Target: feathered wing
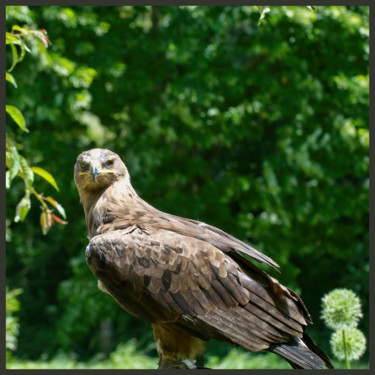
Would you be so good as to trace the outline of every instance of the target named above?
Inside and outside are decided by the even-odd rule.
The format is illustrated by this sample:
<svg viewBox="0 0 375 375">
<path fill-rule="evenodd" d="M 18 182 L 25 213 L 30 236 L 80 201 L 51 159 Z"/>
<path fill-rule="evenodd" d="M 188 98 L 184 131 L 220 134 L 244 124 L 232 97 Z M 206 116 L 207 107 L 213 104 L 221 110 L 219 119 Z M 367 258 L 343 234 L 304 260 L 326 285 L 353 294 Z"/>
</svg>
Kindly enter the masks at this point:
<svg viewBox="0 0 375 375">
<path fill-rule="evenodd" d="M 107 199 L 105 204 L 107 225 L 105 230 L 112 231 L 128 227 L 130 225 L 145 225 L 156 229 L 160 229 L 198 239 L 209 243 L 215 247 L 232 256 L 236 256 L 242 253 L 261 263 L 265 263 L 274 268 L 280 267 L 274 260 L 245 243 L 218 228 L 199 221 L 185 218 L 163 212 L 158 210 L 137 196 L 131 200 L 127 199 L 121 200 L 125 195 L 113 194 L 106 194 Z"/>
<path fill-rule="evenodd" d="M 239 345 L 251 351 L 270 350 L 282 355 L 297 367 L 309 367 L 307 359 L 302 356 L 306 351 L 304 342 L 304 328 L 309 318 L 306 310 L 298 296 L 249 262 L 243 269 L 229 256 L 205 239 L 182 234 L 175 228 L 171 230 L 156 228 L 148 224 L 128 226 L 124 229 L 105 232 L 92 238 L 86 252 L 88 265 L 104 287 L 124 309 L 136 316 L 154 323 L 182 328 L 203 339 L 214 338 Z M 323 361 L 315 354 L 307 349 L 311 367 L 324 367 Z M 293 340 L 300 340 L 302 344 L 295 344 Z M 294 344 L 290 350 L 288 341 Z"/>
</svg>

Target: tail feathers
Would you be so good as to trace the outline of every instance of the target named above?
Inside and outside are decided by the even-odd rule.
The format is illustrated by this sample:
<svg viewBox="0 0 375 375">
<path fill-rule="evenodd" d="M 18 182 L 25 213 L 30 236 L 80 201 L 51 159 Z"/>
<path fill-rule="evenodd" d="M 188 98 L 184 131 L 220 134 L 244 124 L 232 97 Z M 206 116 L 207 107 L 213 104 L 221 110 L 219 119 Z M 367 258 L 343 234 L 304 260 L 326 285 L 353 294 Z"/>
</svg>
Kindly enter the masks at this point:
<svg viewBox="0 0 375 375">
<path fill-rule="evenodd" d="M 304 333 L 303 339 L 302 339 L 304 343 L 308 346 L 308 348 L 321 358 L 324 362 L 327 367 L 331 369 L 334 369 L 334 367 L 331 362 L 329 358 L 324 351 L 317 346 L 311 337 Z"/>
<path fill-rule="evenodd" d="M 317 347 L 312 339 L 308 336 L 305 333 L 303 339 L 295 338 L 291 341 L 287 343 L 273 345 L 268 350 L 281 356 L 287 360 L 294 369 L 324 369 L 326 365 L 329 368 L 334 368 L 326 354 L 321 349 Z"/>
</svg>

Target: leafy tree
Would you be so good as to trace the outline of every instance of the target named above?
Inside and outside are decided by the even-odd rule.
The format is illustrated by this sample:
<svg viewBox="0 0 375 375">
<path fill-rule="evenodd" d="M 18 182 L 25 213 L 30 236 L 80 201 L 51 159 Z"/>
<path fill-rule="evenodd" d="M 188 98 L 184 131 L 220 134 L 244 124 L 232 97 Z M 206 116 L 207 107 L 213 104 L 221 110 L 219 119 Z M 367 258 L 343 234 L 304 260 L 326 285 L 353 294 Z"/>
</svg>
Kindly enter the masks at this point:
<svg viewBox="0 0 375 375">
<path fill-rule="evenodd" d="M 21 288 L 10 291 L 6 287 L 6 353 L 7 363 L 11 360 L 12 355 L 11 353 L 15 351 L 17 347 L 17 338 L 19 330 L 19 326 L 18 319 L 15 314 L 19 309 L 19 302 L 17 298 L 22 292 Z"/>
<path fill-rule="evenodd" d="M 34 179 L 34 174 L 41 176 L 57 190 L 59 190 L 55 180 L 51 174 L 42 168 L 36 166 L 30 167 L 27 161 L 18 151 L 23 145 L 17 144 L 14 133 L 11 129 L 7 128 L 6 145 L 6 163 L 7 167 L 6 176 L 6 188 L 9 189 L 14 178 L 18 176 L 22 178 L 24 182 L 25 190 L 24 196 L 18 204 L 16 208 L 15 222 L 24 220 L 31 206 L 30 196 L 33 195 L 38 199 L 41 204 L 42 213 L 40 219 L 40 224 L 45 235 L 54 222 L 62 224 L 66 224 L 66 222 L 54 214 L 48 203 L 57 209 L 61 215 L 65 218 L 65 212 L 62 206 L 51 197 L 45 197 L 36 191 L 33 185 Z M 12 27 L 12 32 L 6 32 L 6 44 L 10 46 L 12 54 L 12 64 L 6 73 L 6 81 L 10 82 L 13 86 L 17 88 L 17 83 L 11 72 L 19 62 L 23 60 L 25 53 L 30 51 L 26 44 L 24 39 L 30 36 L 38 38 L 46 48 L 51 43 L 48 38 L 45 30 L 30 30 L 16 25 Z M 29 132 L 22 112 L 16 107 L 12 105 L 6 105 L 6 111 L 23 132 Z M 7 239 L 10 240 L 10 232 L 7 226 Z"/>
</svg>

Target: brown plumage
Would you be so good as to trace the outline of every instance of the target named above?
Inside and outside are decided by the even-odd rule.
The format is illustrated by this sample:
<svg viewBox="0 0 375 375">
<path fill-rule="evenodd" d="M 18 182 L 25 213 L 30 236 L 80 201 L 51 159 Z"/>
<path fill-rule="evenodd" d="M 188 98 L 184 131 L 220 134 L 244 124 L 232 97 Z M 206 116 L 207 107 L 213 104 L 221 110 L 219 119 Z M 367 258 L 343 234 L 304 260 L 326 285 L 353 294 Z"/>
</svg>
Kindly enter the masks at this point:
<svg viewBox="0 0 375 375">
<path fill-rule="evenodd" d="M 99 282 L 99 288 L 108 293 L 128 312 L 151 323 L 160 357 L 159 368 L 171 367 L 184 368 L 185 364 L 179 360 L 195 358 L 203 353 L 205 341 L 212 338 L 238 345 L 250 351 L 267 350 L 281 355 L 295 368 L 317 368 L 332 367 L 328 358 L 305 332 L 305 328 L 311 320 L 308 311 L 298 295 L 258 268 L 242 254 L 276 268 L 277 264 L 271 259 L 250 246 L 215 227 L 201 222 L 172 215 L 159 211 L 141 199 L 132 188 L 127 168 L 117 154 L 105 149 L 93 149 L 79 154 L 74 171 L 74 177 L 84 209 L 90 243 L 86 250 L 87 263 Z"/>
</svg>

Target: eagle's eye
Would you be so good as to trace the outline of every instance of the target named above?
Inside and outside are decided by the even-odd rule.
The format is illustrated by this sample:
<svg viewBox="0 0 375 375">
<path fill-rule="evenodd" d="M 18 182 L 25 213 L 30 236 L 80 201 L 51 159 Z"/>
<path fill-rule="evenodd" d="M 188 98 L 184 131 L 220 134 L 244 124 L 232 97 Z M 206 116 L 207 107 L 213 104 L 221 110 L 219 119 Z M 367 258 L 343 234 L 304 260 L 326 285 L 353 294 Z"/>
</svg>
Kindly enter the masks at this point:
<svg viewBox="0 0 375 375">
<path fill-rule="evenodd" d="M 112 158 L 110 159 L 108 159 L 105 163 L 105 165 L 107 168 L 111 168 L 112 167 L 114 163 L 114 159 Z"/>
<path fill-rule="evenodd" d="M 79 163 L 81 171 L 85 171 L 88 170 L 89 166 L 89 164 L 85 162 L 81 161 L 79 162 L 81 163 Z"/>
</svg>

